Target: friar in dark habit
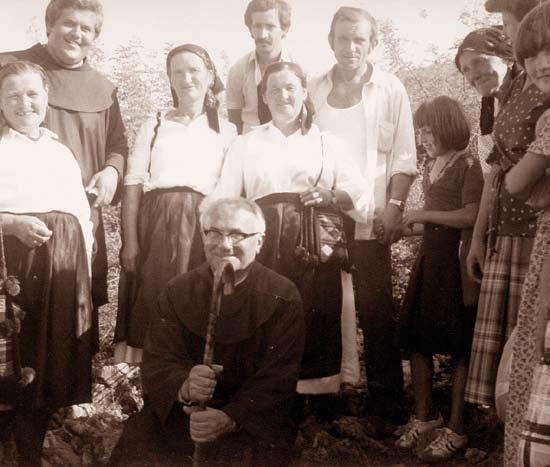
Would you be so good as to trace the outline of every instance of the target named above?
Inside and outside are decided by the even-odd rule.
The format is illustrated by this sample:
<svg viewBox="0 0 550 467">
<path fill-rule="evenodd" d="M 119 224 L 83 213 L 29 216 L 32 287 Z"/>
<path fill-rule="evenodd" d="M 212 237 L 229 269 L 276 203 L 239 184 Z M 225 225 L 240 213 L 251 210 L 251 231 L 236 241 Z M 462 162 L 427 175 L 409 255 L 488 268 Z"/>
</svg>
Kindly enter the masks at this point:
<svg viewBox="0 0 550 467">
<path fill-rule="evenodd" d="M 129 419 L 111 459 L 111 465 L 191 465 L 195 443 L 199 444 L 202 455 L 202 465 L 245 466 L 283 466 L 289 463 L 296 432 L 290 413 L 299 372 L 304 342 L 304 325 L 300 295 L 291 281 L 256 262 L 255 258 L 263 244 L 265 221 L 261 210 L 254 202 L 240 198 L 205 200 L 200 217 L 206 261 L 203 265 L 171 280 L 159 299 L 158 313 L 151 325 L 145 344 L 142 365 L 142 375 L 145 404 L 143 410 Z M 215 270 L 224 261 L 230 261 L 235 271 L 233 294 L 222 297 L 221 308 L 216 327 L 213 366 L 202 365 Z M 201 410 L 197 405 L 207 401 L 207 410 Z"/>
</svg>

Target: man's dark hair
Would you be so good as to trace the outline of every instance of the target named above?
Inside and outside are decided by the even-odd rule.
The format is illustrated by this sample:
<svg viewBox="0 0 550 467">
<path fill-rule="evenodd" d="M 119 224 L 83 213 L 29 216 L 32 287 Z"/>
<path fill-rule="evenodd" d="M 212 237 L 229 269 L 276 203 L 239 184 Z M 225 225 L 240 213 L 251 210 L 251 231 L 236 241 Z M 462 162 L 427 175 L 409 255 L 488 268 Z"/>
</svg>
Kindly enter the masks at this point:
<svg viewBox="0 0 550 467">
<path fill-rule="evenodd" d="M 97 22 L 95 26 L 95 32 L 96 38 L 100 34 L 103 22 L 103 8 L 102 3 L 98 0 L 51 0 L 47 7 L 45 15 L 45 21 L 47 29 L 51 28 L 59 18 L 63 9 L 86 10 L 91 11 L 97 15 Z"/>
<path fill-rule="evenodd" d="M 252 0 L 248 5 L 244 17 L 245 23 L 249 30 L 251 30 L 252 24 L 252 14 L 256 12 L 263 12 L 274 9 L 278 11 L 279 22 L 282 30 L 286 32 L 289 30 L 291 23 L 291 6 L 284 0 Z"/>
</svg>

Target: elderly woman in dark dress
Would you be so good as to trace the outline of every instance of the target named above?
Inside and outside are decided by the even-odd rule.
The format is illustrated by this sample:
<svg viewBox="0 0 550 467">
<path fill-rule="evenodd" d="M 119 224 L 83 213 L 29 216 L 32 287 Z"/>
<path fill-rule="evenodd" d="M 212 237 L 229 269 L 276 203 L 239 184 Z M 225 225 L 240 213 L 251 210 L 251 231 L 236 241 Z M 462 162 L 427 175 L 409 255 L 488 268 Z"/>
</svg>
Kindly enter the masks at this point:
<svg viewBox="0 0 550 467">
<path fill-rule="evenodd" d="M 21 366 L 35 370 L 35 379 L 23 388 L 15 401 L 5 401 L 6 393 L 0 393 L 0 406 L 5 402 L 13 406 L 13 411 L 1 412 L 6 407 L 0 407 L 0 428 L 11 427 L 15 437 L 20 465 L 40 465 L 42 444 L 50 415 L 60 407 L 91 401 L 91 363 L 94 347 L 89 266 L 93 241 L 90 210 L 82 183 L 81 172 L 71 151 L 57 140 L 52 132 L 39 126 L 44 119 L 48 102 L 48 90 L 45 73 L 38 65 L 18 60 L 0 69 L 0 114 L 8 124 L 0 126 L 0 220 L 4 236 L 7 273 L 16 276 L 21 281 L 21 293 L 13 298 L 25 312 L 20 334 Z"/>
<path fill-rule="evenodd" d="M 244 196 L 259 203 L 266 217 L 267 226 L 265 243 L 258 257 L 260 262 L 294 281 L 302 295 L 306 320 L 306 344 L 300 380 L 297 389 L 302 394 L 338 393 L 341 383 L 355 383 L 359 376 L 353 294 L 350 274 L 346 272 L 345 249 L 342 244 L 343 215 L 360 216 L 368 204 L 364 196 L 363 179 L 346 154 L 346 145 L 335 137 L 321 132 L 311 121 L 312 115 L 307 99 L 306 80 L 303 72 L 297 64 L 281 62 L 269 66 L 265 72 L 262 84 L 263 95 L 272 115 L 272 121 L 258 127 L 238 138 L 229 151 L 215 196 Z M 323 209 L 336 223 L 325 238 L 317 228 L 319 222 L 324 223 L 328 217 L 317 217 Z"/>
<path fill-rule="evenodd" d="M 495 405 L 495 384 L 497 371 L 503 348 L 516 323 L 521 289 L 528 267 L 536 226 L 536 212 L 524 203 L 510 195 L 502 184 L 503 174 L 521 160 L 535 135 L 535 123 L 550 105 L 550 99 L 531 83 L 522 70 L 507 87 L 501 90 L 499 97 L 500 109 L 493 127 L 494 148 L 487 162 L 491 164 L 491 172 L 486 181 L 467 261 L 469 274 L 481 281 L 481 288 L 465 396 L 467 402 L 488 405 Z M 473 73 L 472 64 L 477 53 L 478 61 L 484 59 L 484 54 L 470 49 L 477 48 L 467 46 L 466 39 L 457 51 L 456 64 L 479 93 L 484 83 L 496 72 Z"/>
<path fill-rule="evenodd" d="M 219 119 L 217 94 L 224 89 L 210 56 L 204 49 L 194 44 L 186 44 L 174 48 L 167 54 L 166 65 L 175 107 L 148 119 L 141 128 L 128 161 L 122 205 L 122 220 L 123 242 L 121 257 L 123 272 L 119 294 L 119 306 L 115 336 L 117 361 L 140 362 L 145 334 L 157 303 L 157 298 L 170 279 L 199 265 L 204 261 L 202 241 L 198 227 L 198 206 L 204 197 L 212 192 L 220 175 L 226 149 L 236 134 L 235 126 Z M 135 275 L 135 292 L 128 286 L 128 274 Z"/>
<path fill-rule="evenodd" d="M 483 179 L 479 161 L 466 151 L 470 137 L 469 127 L 463 112 L 458 103 L 446 96 L 440 96 L 421 105 L 414 115 L 415 126 L 420 134 L 420 141 L 429 156 L 424 173 L 423 184 L 425 203 L 423 210 L 404 212 L 404 224 L 424 224 L 424 235 L 421 250 L 414 267 L 403 305 L 402 341 L 410 356 L 416 405 L 416 414 L 396 444 L 399 448 L 414 449 L 420 433 L 435 428 L 440 428 L 434 440 L 419 453 L 423 460 L 440 461 L 449 458 L 466 445 L 467 439 L 464 433 L 462 417 L 464 402 L 463 397 L 476 308 L 475 302 L 466 304 L 463 293 L 459 250 L 461 239 L 473 225 L 476 218 L 483 185 Z M 450 354 L 454 357 L 453 374 L 452 408 L 448 426 L 444 428 L 441 415 L 437 415 L 432 404 L 431 392 L 433 373 L 433 353 Z"/>
</svg>

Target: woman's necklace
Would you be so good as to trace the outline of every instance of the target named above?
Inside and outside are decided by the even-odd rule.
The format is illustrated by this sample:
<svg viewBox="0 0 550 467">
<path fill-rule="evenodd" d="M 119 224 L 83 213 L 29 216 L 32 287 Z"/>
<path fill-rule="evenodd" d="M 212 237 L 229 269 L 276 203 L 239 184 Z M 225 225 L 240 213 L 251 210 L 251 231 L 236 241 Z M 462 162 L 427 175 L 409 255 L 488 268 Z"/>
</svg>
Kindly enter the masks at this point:
<svg viewBox="0 0 550 467">
<path fill-rule="evenodd" d="M 441 178 L 445 171 L 454 160 L 457 153 L 457 151 L 453 151 L 444 156 L 440 156 L 436 158 L 430 170 L 429 175 L 430 184 L 434 183 Z"/>
</svg>

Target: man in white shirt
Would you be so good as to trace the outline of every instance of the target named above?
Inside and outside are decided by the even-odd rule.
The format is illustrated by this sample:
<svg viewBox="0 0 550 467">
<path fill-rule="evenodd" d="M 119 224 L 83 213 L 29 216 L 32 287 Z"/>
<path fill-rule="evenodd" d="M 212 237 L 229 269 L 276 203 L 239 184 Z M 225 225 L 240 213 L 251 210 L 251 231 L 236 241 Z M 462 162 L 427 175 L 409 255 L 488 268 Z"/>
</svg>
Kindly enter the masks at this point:
<svg viewBox="0 0 550 467">
<path fill-rule="evenodd" d="M 289 29 L 291 21 L 291 6 L 284 0 L 252 0 L 248 5 L 244 16 L 245 22 L 256 45 L 255 50 L 242 57 L 230 67 L 227 81 L 226 98 L 229 121 L 235 124 L 239 134 L 246 133 L 254 126 L 265 123 L 271 120 L 271 116 L 266 104 L 262 100 L 259 86 L 265 70 L 270 64 L 280 61 L 293 61 L 289 54 L 284 50 L 283 41 Z"/>
<path fill-rule="evenodd" d="M 401 360 L 396 329 L 396 315 L 392 297 L 390 245 L 401 237 L 402 229 L 402 213 L 410 185 L 416 174 L 416 154 L 413 124 L 409 100 L 405 88 L 395 76 L 381 70 L 369 61 L 369 55 L 378 42 L 376 21 L 365 9 L 342 6 L 334 15 L 328 40 L 338 62 L 331 70 L 311 83 L 310 94 L 317 113 L 316 122 L 322 131 L 330 131 L 346 140 L 366 180 L 365 190 L 370 190 L 371 205 L 365 223 L 357 223 L 352 251 L 356 272 L 355 276 L 360 324 L 365 334 L 365 357 L 369 393 L 377 415 L 388 416 L 399 403 L 403 386 Z"/>
</svg>

